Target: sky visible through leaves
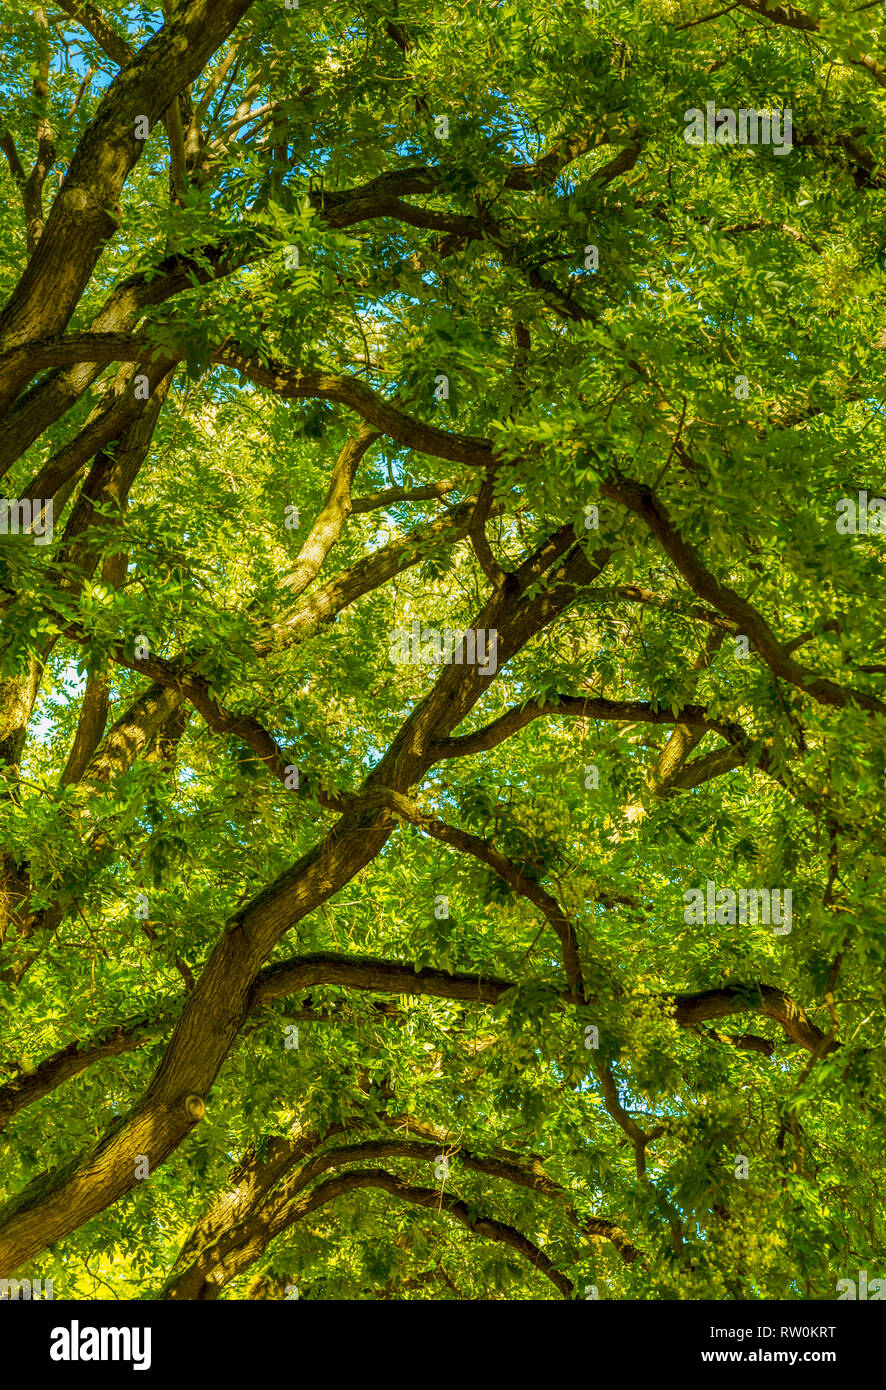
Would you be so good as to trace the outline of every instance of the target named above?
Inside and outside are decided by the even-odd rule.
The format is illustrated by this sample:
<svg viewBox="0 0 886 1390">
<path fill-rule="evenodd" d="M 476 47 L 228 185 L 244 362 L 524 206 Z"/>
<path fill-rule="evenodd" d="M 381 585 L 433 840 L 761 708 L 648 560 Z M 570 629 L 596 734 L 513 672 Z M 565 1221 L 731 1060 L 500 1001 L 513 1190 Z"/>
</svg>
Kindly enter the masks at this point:
<svg viewBox="0 0 886 1390">
<path fill-rule="evenodd" d="M 430 7 L 407 0 L 173 0 L 157 9 L 109 0 L 6 0 L 0 42 L 0 1279 L 52 1279 L 56 1299 L 819 1300 L 886 1297 L 883 1188 L 886 1067 L 886 469 L 886 23 L 878 6 L 819 0 L 815 8 L 696 0 L 509 0 Z"/>
</svg>

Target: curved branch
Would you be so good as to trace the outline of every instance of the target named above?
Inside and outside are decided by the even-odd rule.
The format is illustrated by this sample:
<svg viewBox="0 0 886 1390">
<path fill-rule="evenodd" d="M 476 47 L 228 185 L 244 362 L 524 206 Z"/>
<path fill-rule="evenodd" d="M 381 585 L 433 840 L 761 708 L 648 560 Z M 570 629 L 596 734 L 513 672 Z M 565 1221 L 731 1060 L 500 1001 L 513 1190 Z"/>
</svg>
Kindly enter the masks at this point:
<svg viewBox="0 0 886 1390">
<path fill-rule="evenodd" d="M 601 483 L 601 492 L 640 516 L 696 594 L 712 604 L 722 613 L 736 622 L 742 633 L 746 633 L 772 672 L 809 695 L 819 703 L 844 709 L 853 703 L 872 712 L 886 714 L 886 702 L 853 687 L 844 687 L 811 671 L 792 659 L 787 647 L 780 642 L 761 614 L 745 599 L 721 583 L 705 566 L 698 554 L 682 537 L 672 523 L 664 507 L 650 488 L 629 479 L 621 478 Z"/>
<path fill-rule="evenodd" d="M 133 113 L 143 113 L 150 129 L 177 94 L 193 80 L 250 7 L 252 0 L 193 0 L 153 36 L 112 83 L 78 145 L 37 245 L 14 292 L 0 315 L 0 343 L 11 349 L 36 336 L 60 333 L 70 319 L 109 238 L 119 225 L 113 211 L 128 176 L 144 150 L 144 141 L 136 138 Z M 6 409 L 32 374 L 28 363 L 0 367 L 0 411 Z"/>
<path fill-rule="evenodd" d="M 229 340 L 212 349 L 212 360 L 233 369 L 283 399 L 325 399 L 354 409 L 372 428 L 391 437 L 403 446 L 457 463 L 486 468 L 493 462 L 492 444 L 486 439 L 449 432 L 416 419 L 377 394 L 359 378 L 328 372 L 301 369 L 270 359 L 263 363 Z M 186 348 L 176 343 L 159 345 L 129 333 L 83 333 L 61 338 L 46 337 L 23 342 L 0 355 L 0 376 L 86 362 L 149 362 L 159 357 L 167 367 L 186 358 Z"/>
<path fill-rule="evenodd" d="M 161 1297 L 167 1300 L 210 1300 L 216 1298 L 224 1286 L 248 1268 L 261 1255 L 274 1238 L 335 1197 L 358 1187 L 380 1187 L 406 1200 L 438 1212 L 446 1212 L 473 1233 L 508 1244 L 524 1256 L 566 1296 L 572 1292 L 572 1283 L 559 1273 L 542 1251 L 516 1228 L 493 1218 L 476 1215 L 468 1204 L 440 1189 L 415 1187 L 385 1170 L 354 1170 L 319 1184 L 306 1196 L 302 1192 L 322 1171 L 362 1160 L 393 1157 L 433 1163 L 439 1154 L 438 1145 L 406 1141 L 376 1140 L 337 1149 L 314 1158 L 292 1176 L 283 1176 L 279 1186 L 246 1205 L 238 1203 L 238 1219 L 196 1250 L 196 1257 L 164 1287 Z"/>
<path fill-rule="evenodd" d="M 651 702 L 635 700 L 612 700 L 599 697 L 566 695 L 557 693 L 546 697 L 544 701 L 530 700 L 512 709 L 482 728 L 470 734 L 446 739 L 432 745 L 435 761 L 472 755 L 491 749 L 538 718 L 556 716 L 606 721 L 660 725 L 685 724 L 705 731 L 716 732 L 732 743 L 746 747 L 750 741 L 740 725 L 712 717 L 704 706 L 691 704 L 674 711 L 660 707 Z"/>
<path fill-rule="evenodd" d="M 518 982 L 491 975 L 435 969 L 374 957 L 349 956 L 336 953 L 313 953 L 284 960 L 262 969 L 253 984 L 247 1012 L 253 1015 L 275 1001 L 312 988 L 331 986 L 363 992 L 437 998 L 494 1005 Z M 98 1061 L 137 1049 L 170 1029 L 179 1008 L 172 1000 L 161 1004 L 155 1019 L 138 1018 L 109 1028 L 84 1041 L 76 1040 L 42 1061 L 34 1070 L 0 1087 L 0 1130 L 14 1115 Z M 671 1010 L 678 1026 L 692 1030 L 704 1022 L 748 1012 L 766 1016 L 780 1024 L 791 1041 L 814 1053 L 825 1036 L 810 1020 L 802 1007 L 781 989 L 752 983 L 692 993 L 660 996 L 663 1010 Z M 564 1004 L 569 1002 L 567 994 L 560 993 Z"/>
</svg>

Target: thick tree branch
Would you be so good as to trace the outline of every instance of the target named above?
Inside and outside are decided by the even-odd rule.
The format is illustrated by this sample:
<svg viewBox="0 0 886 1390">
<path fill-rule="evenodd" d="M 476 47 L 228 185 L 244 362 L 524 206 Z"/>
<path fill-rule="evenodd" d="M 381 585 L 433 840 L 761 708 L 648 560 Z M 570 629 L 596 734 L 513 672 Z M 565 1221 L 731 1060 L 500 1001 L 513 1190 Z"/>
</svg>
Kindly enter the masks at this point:
<svg viewBox="0 0 886 1390">
<path fill-rule="evenodd" d="M 837 708 L 844 708 L 854 703 L 871 712 L 886 714 L 886 703 L 873 696 L 852 687 L 844 687 L 811 671 L 794 661 L 761 614 L 746 600 L 720 582 L 705 566 L 697 553 L 683 538 L 672 523 L 663 505 L 649 487 L 627 479 L 603 481 L 600 488 L 604 495 L 618 502 L 642 518 L 694 592 L 736 623 L 741 631 L 746 634 L 774 674 L 802 690 L 818 702 Z"/>
</svg>

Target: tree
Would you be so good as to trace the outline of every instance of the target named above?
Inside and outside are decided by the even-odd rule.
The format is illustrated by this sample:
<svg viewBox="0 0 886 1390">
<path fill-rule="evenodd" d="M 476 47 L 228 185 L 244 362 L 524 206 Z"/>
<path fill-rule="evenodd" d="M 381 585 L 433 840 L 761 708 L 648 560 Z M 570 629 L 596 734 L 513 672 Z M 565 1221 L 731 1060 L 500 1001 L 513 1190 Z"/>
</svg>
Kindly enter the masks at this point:
<svg viewBox="0 0 886 1390">
<path fill-rule="evenodd" d="M 258 0 L 178 0 L 161 11 L 117 0 L 7 0 L 0 338 L 0 594 L 0 924 L 2 989 L 0 1276 L 53 1277 L 57 1297 L 248 1298 L 831 1298 L 839 1278 L 885 1277 L 883 1233 L 886 696 L 883 357 L 884 28 L 875 10 L 669 0 L 392 6 Z"/>
</svg>

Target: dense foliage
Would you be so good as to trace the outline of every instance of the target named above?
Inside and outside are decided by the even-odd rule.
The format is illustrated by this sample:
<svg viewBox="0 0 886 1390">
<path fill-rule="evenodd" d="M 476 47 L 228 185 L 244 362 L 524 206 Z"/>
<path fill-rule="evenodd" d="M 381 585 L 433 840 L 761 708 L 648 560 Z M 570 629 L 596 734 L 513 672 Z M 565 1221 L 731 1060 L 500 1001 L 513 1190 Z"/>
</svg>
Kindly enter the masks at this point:
<svg viewBox="0 0 886 1390">
<path fill-rule="evenodd" d="M 178 0 L 161 10 L 117 0 L 5 0 L 0 226 L 0 514 L 0 1001 L 0 1276 L 53 1278 L 55 1297 L 835 1299 L 838 1279 L 884 1278 L 886 671 L 883 472 L 886 27 L 878 6 L 819 0 L 809 9 L 697 0 L 468 0 L 437 8 L 412 0 Z M 716 110 L 790 113 L 790 143 L 732 141 Z M 691 111 L 715 120 L 713 142 L 684 139 Z M 754 921 L 724 894 L 761 889 Z"/>
</svg>

